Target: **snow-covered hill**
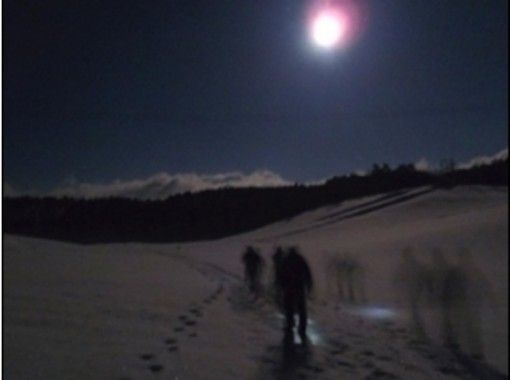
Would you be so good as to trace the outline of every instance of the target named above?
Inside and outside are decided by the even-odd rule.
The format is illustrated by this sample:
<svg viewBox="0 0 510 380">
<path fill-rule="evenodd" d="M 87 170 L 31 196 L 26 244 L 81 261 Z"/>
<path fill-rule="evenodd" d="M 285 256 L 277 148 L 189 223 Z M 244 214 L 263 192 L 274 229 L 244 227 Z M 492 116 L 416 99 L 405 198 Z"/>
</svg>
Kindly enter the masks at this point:
<svg viewBox="0 0 510 380">
<path fill-rule="evenodd" d="M 416 189 L 366 198 L 315 210 L 246 234 L 216 241 L 184 244 L 110 244 L 86 246 L 4 235 L 3 268 L 3 373 L 6 379 L 139 379 L 148 378 L 201 379 L 401 378 L 405 379 L 456 378 L 500 378 L 498 372 L 508 374 L 508 188 L 463 187 L 450 190 Z M 290 346 L 281 344 L 281 317 L 267 297 L 253 302 L 243 286 L 240 254 L 247 243 L 259 247 L 268 264 L 264 281 L 270 283 L 272 250 L 277 245 L 298 245 L 311 265 L 316 285 L 310 307 L 310 346 Z M 402 297 L 403 283 L 395 280 L 406 246 L 423 268 L 439 273 L 437 251 L 451 265 L 464 269 L 472 289 L 458 318 L 458 327 L 465 327 L 465 320 L 481 319 L 481 330 L 471 329 L 471 335 L 459 328 L 457 332 L 464 353 L 453 353 L 441 347 L 441 323 L 443 311 L 434 300 L 421 301 L 418 311 L 425 324 L 426 339 L 417 339 L 413 332 L 409 306 Z M 331 269 L 333 264 L 348 257 L 357 264 L 356 292 L 356 302 L 340 302 Z M 473 360 L 467 356 L 472 334 L 480 336 L 486 361 Z"/>
</svg>

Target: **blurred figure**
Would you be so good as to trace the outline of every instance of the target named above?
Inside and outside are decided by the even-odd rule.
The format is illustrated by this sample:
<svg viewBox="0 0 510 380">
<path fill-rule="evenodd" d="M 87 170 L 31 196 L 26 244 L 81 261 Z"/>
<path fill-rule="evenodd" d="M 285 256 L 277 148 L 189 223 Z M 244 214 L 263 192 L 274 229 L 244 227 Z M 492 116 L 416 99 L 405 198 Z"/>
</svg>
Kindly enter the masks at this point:
<svg viewBox="0 0 510 380">
<path fill-rule="evenodd" d="M 253 293 L 256 297 L 260 294 L 261 284 L 260 280 L 264 264 L 263 258 L 260 255 L 255 248 L 251 246 L 247 246 L 242 258 L 245 268 L 245 280 L 251 293 Z"/>
<path fill-rule="evenodd" d="M 323 251 L 323 263 L 324 273 L 326 281 L 326 298 L 330 299 L 335 304 L 338 300 L 337 280 L 336 269 L 337 257 L 334 253 L 327 251 Z"/>
<path fill-rule="evenodd" d="M 347 272 L 346 263 L 344 259 L 340 257 L 337 257 L 334 263 L 334 271 L 336 279 L 337 292 L 339 301 L 342 302 L 346 301 L 347 287 Z"/>
<path fill-rule="evenodd" d="M 443 344 L 447 347 L 453 350 L 460 350 L 459 331 L 459 325 L 464 318 L 470 318 L 463 313 L 467 311 L 468 288 L 467 290 L 468 280 L 466 275 L 459 266 L 449 264 L 441 250 L 437 248 L 432 250 L 432 273 L 433 279 L 432 286 L 433 296 L 436 301 L 439 308 Z"/>
<path fill-rule="evenodd" d="M 440 312 L 441 324 L 444 345 L 453 350 L 458 350 L 462 348 L 462 342 L 465 342 L 465 347 L 470 355 L 476 359 L 484 359 L 483 346 L 481 336 L 481 310 L 483 306 L 483 301 L 494 299 L 488 282 L 479 271 L 473 261 L 470 251 L 464 248 L 459 251 L 457 263 L 453 265 L 448 263 L 440 250 L 436 249 L 432 252 L 434 267 L 434 289 Z"/>
<path fill-rule="evenodd" d="M 306 296 L 311 292 L 313 285 L 312 277 L 310 269 L 306 261 L 296 248 L 292 246 L 281 262 L 280 278 L 283 297 L 283 304 L 285 312 L 286 325 L 285 326 L 285 337 L 291 339 L 293 334 L 293 329 L 295 324 L 294 316 L 297 312 L 299 320 L 298 332 L 303 342 L 306 342 L 307 313 L 306 304 Z"/>
<path fill-rule="evenodd" d="M 425 301 L 428 287 L 430 283 L 427 269 L 424 264 L 417 260 L 411 247 L 406 247 L 401 254 L 400 262 L 397 268 L 394 280 L 394 283 L 402 297 L 405 304 L 409 307 L 411 316 L 412 327 L 416 335 L 420 338 L 425 338 L 426 336 L 423 320 L 421 314 L 421 310 Z"/>
<path fill-rule="evenodd" d="M 359 303 L 366 302 L 365 283 L 365 276 L 364 269 L 359 262 L 351 257 L 349 253 L 346 253 L 341 256 L 331 259 L 329 271 L 333 279 L 336 286 L 336 294 L 340 302 Z"/>
<path fill-rule="evenodd" d="M 474 358 L 480 360 L 484 358 L 481 325 L 481 312 L 484 305 L 484 300 L 494 302 L 494 296 L 488 281 L 477 268 L 473 261 L 471 253 L 468 249 L 463 248 L 459 251 L 457 267 L 464 280 L 465 296 L 464 300 L 459 300 L 459 313 L 463 317 L 459 320 L 461 324 L 460 334 L 464 335 L 467 346 L 468 353 Z"/>
<path fill-rule="evenodd" d="M 285 252 L 281 246 L 277 246 L 272 257 L 273 265 L 273 294 L 275 303 L 279 309 L 283 311 L 283 292 L 282 287 L 281 272 L 282 262 L 284 258 Z"/>
</svg>

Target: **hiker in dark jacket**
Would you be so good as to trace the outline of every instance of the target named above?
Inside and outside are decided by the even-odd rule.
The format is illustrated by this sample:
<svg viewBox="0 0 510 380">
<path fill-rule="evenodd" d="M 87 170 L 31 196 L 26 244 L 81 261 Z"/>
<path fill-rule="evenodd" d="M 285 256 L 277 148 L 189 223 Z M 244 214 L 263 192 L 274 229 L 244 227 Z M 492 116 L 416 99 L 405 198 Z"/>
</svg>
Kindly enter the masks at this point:
<svg viewBox="0 0 510 380">
<path fill-rule="evenodd" d="M 294 315 L 297 313 L 299 317 L 299 322 L 298 331 L 303 341 L 306 337 L 307 318 L 306 297 L 312 289 L 313 283 L 310 269 L 306 261 L 296 247 L 292 247 L 284 257 L 281 263 L 279 281 L 282 291 L 286 323 L 285 328 L 285 332 L 286 336 L 292 336 L 292 332 L 294 325 Z"/>
</svg>

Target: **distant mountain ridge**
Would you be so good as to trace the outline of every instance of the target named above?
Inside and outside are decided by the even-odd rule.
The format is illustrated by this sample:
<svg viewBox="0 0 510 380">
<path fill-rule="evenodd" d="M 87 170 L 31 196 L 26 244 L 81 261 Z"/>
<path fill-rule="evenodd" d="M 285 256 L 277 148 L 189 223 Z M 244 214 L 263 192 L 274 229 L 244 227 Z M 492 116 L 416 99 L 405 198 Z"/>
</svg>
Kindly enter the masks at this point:
<svg viewBox="0 0 510 380">
<path fill-rule="evenodd" d="M 194 193 L 207 190 L 214 190 L 224 188 L 264 187 L 290 186 L 297 182 L 283 177 L 277 173 L 267 169 L 260 169 L 246 173 L 237 171 L 214 173 L 202 173 L 188 172 L 174 173 L 160 172 L 146 177 L 127 179 L 118 179 L 102 182 L 81 181 L 73 177 L 68 178 L 50 189 L 44 190 L 31 189 L 20 190 L 7 181 L 3 181 L 3 196 L 12 197 L 30 196 L 35 197 L 66 197 L 80 199 L 93 199 L 111 197 L 118 197 L 145 200 L 163 200 L 177 194 L 189 192 Z M 443 160 L 439 162 L 439 167 L 443 167 L 446 162 L 453 169 L 468 169 L 508 158 L 508 147 L 490 155 L 480 155 L 465 161 L 456 163 L 451 160 Z M 422 157 L 413 164 L 416 170 L 432 172 L 440 170 L 437 166 L 430 163 L 426 158 Z M 317 185 L 325 183 L 327 178 L 304 181 L 299 183 L 306 185 Z M 363 176 L 367 174 L 368 170 L 358 170 L 353 173 Z"/>
<path fill-rule="evenodd" d="M 355 198 L 408 188 L 423 186 L 448 187 L 474 184 L 496 186 L 508 186 L 508 154 L 506 158 L 464 169 L 455 169 L 454 165 L 446 166 L 439 172 L 418 171 L 414 164 L 405 164 L 393 169 L 386 165 L 375 165 L 370 173 L 362 176 L 354 175 L 334 177 L 322 184 L 314 185 L 283 185 L 276 187 L 256 187 L 226 188 L 174 195 L 164 200 L 143 200 L 114 197 L 91 199 L 44 197 L 6 197 L 3 201 L 4 210 L 3 219 L 5 233 L 85 243 L 140 241 L 138 242 L 172 242 L 215 239 L 251 230 L 276 221 L 292 217 L 305 211 Z"/>
</svg>

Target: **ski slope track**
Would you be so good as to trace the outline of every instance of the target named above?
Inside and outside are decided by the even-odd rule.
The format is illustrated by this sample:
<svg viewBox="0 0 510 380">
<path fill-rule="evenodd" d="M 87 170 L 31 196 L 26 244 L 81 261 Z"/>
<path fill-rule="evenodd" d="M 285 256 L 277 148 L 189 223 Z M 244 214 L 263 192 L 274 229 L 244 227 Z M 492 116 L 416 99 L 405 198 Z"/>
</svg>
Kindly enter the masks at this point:
<svg viewBox="0 0 510 380">
<path fill-rule="evenodd" d="M 117 244 L 79 245 L 4 234 L 3 267 L 3 376 L 7 379 L 241 379 L 506 379 L 508 372 L 508 187 L 465 186 L 448 190 L 421 188 L 374 196 L 317 209 L 248 233 L 214 241 L 179 244 Z M 443 346 L 441 332 L 442 310 L 433 300 L 421 302 L 419 309 L 425 332 L 419 336 L 414 332 L 410 308 L 401 297 L 402 289 L 395 280 L 405 247 L 426 267 L 433 268 L 432 251 L 439 250 L 448 263 L 457 263 L 459 252 L 469 252 L 472 284 L 471 310 L 479 322 L 478 337 L 483 346 L 484 360 L 469 356 L 470 340 L 458 331 L 460 347 L 454 351 Z M 315 285 L 309 304 L 309 343 L 303 345 L 296 336 L 294 344 L 282 344 L 283 318 L 271 301 L 270 284 L 272 279 L 271 256 L 276 245 L 298 245 L 311 266 Z M 247 243 L 258 247 L 266 263 L 263 279 L 267 292 L 255 299 L 244 286 L 241 254 Z M 356 280 L 356 287 L 363 290 L 363 299 L 349 300 L 340 298 L 331 271 L 333 261 L 347 256 L 355 260 L 362 274 Z M 458 317 L 459 327 L 468 315 Z"/>
</svg>

